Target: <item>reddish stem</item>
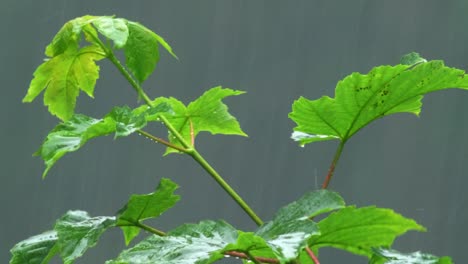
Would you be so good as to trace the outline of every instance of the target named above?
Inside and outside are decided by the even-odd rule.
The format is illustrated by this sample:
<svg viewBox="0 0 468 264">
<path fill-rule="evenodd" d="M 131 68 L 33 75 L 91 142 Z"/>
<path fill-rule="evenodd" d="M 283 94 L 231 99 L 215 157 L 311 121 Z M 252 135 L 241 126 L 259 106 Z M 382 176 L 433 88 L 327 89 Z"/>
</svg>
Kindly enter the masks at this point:
<svg viewBox="0 0 468 264">
<path fill-rule="evenodd" d="M 327 189 L 332 177 L 337 163 L 341 155 L 345 142 L 341 141 L 339 146 L 336 152 L 333 160 L 331 164 L 326 177 L 322 185 L 322 189 Z"/>
<path fill-rule="evenodd" d="M 138 130 L 137 132 L 141 135 L 149 139 L 162 144 L 166 146 L 177 150 L 182 152 L 187 153 L 187 149 L 177 146 L 165 140 L 154 136 L 142 130 Z"/>
<path fill-rule="evenodd" d="M 315 264 L 320 264 L 319 260 L 318 259 L 313 252 L 307 245 L 306 248 L 305 248 L 308 254 Z"/>
<path fill-rule="evenodd" d="M 251 259 L 244 253 L 243 253 L 235 251 L 229 251 L 224 253 L 226 255 L 227 255 L 244 259 Z M 265 263 L 271 263 L 275 264 L 280 263 L 279 260 L 271 258 L 259 257 L 255 257 L 255 258 L 258 262 Z"/>
</svg>

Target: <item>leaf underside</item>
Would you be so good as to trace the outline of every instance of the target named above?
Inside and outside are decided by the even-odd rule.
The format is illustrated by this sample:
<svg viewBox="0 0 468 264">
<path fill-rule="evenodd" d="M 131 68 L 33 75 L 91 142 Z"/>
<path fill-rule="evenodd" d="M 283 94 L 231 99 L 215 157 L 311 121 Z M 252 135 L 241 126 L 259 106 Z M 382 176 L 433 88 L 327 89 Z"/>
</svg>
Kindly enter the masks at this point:
<svg viewBox="0 0 468 264">
<path fill-rule="evenodd" d="M 419 116 L 422 104 L 421 100 L 426 93 L 451 88 L 468 89 L 468 79 L 463 70 L 446 67 L 442 61 L 435 61 L 425 62 L 413 59 L 414 65 L 379 66 L 374 68 L 367 74 L 353 73 L 337 83 L 334 99 L 326 96 L 316 100 L 310 100 L 302 97 L 295 101 L 289 116 L 296 124 L 292 138 L 302 145 L 312 142 L 337 139 L 344 142 L 361 129 L 371 122 L 385 116 L 397 113 L 411 113 Z"/>
</svg>

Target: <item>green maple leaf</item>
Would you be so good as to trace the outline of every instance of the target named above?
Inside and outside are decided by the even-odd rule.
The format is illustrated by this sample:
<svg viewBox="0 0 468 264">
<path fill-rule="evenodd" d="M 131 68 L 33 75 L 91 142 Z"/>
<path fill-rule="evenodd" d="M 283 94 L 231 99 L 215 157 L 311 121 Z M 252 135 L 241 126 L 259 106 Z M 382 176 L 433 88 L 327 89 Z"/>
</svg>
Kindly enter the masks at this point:
<svg viewBox="0 0 468 264">
<path fill-rule="evenodd" d="M 292 111 L 288 116 L 297 124 L 291 137 L 302 145 L 312 142 L 337 139 L 345 142 L 357 132 L 371 122 L 385 116 L 397 113 L 411 113 L 419 116 L 421 109 L 423 95 L 434 91 L 451 88 L 456 88 L 468 89 L 468 79 L 463 70 L 446 67 L 442 61 L 432 61 L 428 62 L 414 54 L 402 60 L 405 64 L 393 66 L 381 66 L 373 68 L 368 74 L 353 73 L 337 83 L 334 99 L 326 96 L 316 100 L 310 100 L 302 97 L 294 102 Z"/>
<path fill-rule="evenodd" d="M 132 195 L 125 207 L 120 210 L 117 220 L 117 225 L 121 227 L 123 231 L 125 239 L 127 245 L 139 234 L 140 228 L 138 227 L 140 222 L 149 219 L 158 217 L 167 210 L 175 205 L 181 197 L 172 193 L 179 187 L 175 183 L 168 179 L 162 178 L 154 193 L 142 195 Z"/>
<path fill-rule="evenodd" d="M 168 43 L 161 37 L 147 28 L 137 23 L 124 19 L 107 16 L 91 16 L 87 15 L 68 21 L 55 36 L 52 41 L 46 48 L 45 53 L 47 57 L 46 61 L 38 67 L 34 73 L 34 77 L 30 84 L 27 94 L 22 102 L 31 102 L 44 90 L 44 103 L 48 108 L 50 113 L 65 121 L 73 116 L 77 98 L 81 89 L 89 96 L 93 97 L 96 81 L 99 77 L 99 67 L 95 62 L 112 55 L 111 47 L 103 45 L 97 33 L 114 42 L 114 49 L 124 49 L 127 66 L 139 82 L 143 82 L 154 70 L 159 59 L 159 44 L 171 54 L 176 57 Z M 88 46 L 80 47 L 82 35 L 89 44 Z"/>
<path fill-rule="evenodd" d="M 54 229 L 57 233 L 58 237 L 58 243 L 60 250 L 60 254 L 65 264 L 70 264 L 83 255 L 86 250 L 96 245 L 100 236 L 109 228 L 115 225 L 115 217 L 107 217 L 103 216 L 95 217 L 90 217 L 85 211 L 69 211 L 56 222 Z"/>
<path fill-rule="evenodd" d="M 12 257 L 9 263 L 12 264 L 22 264 L 26 263 L 31 264 L 46 264 L 59 252 L 59 248 L 57 244 L 58 237 L 56 231 L 50 230 L 38 235 L 29 238 L 18 243 L 11 249 Z"/>
<path fill-rule="evenodd" d="M 140 83 L 147 79 L 154 70 L 160 57 L 158 47 L 160 45 L 166 49 L 173 57 L 178 58 L 173 52 L 172 49 L 164 39 L 139 23 L 129 21 L 127 24 L 129 31 L 129 35 L 128 40 L 125 44 L 124 49 L 126 60 L 126 64 L 135 77 Z"/>
<path fill-rule="evenodd" d="M 124 251 L 115 259 L 106 262 L 106 264 L 128 264 L 132 263 L 147 264 L 210 264 L 224 257 L 221 253 L 223 248 L 230 243 L 235 243 L 237 236 L 237 230 L 223 221 L 203 221 L 197 224 L 185 224 L 173 230 L 163 237 L 154 235 L 151 236 L 129 249 Z"/>
<path fill-rule="evenodd" d="M 31 82 L 27 95 L 24 97 L 23 102 L 32 102 L 45 88 L 44 103 L 48 107 L 50 112 L 63 120 L 67 120 L 73 115 L 77 97 L 79 96 L 80 89 L 93 98 L 94 87 L 99 76 L 99 66 L 94 62 L 104 58 L 104 55 L 99 47 L 94 46 L 91 46 L 80 49 L 71 48 L 45 62 L 37 68 L 34 74 L 34 78 Z"/>
<path fill-rule="evenodd" d="M 157 98 L 153 103 L 158 104 L 163 102 L 170 105 L 173 112 L 170 114 L 164 114 L 171 124 L 180 134 L 186 142 L 190 143 L 195 140 L 196 136 L 203 131 L 209 132 L 212 134 L 221 134 L 247 136 L 242 130 L 237 120 L 228 111 L 228 107 L 221 101 L 226 97 L 239 95 L 245 93 L 242 91 L 238 91 L 218 86 L 207 91 L 201 96 L 187 106 L 175 98 Z M 182 144 L 169 132 L 169 139 L 171 143 L 182 147 Z M 172 153 L 178 151 L 167 147 L 166 154 Z"/>
<path fill-rule="evenodd" d="M 79 149 L 87 142 L 91 139 L 101 136 L 105 136 L 115 132 L 115 138 L 120 137 L 127 136 L 146 126 L 148 121 L 154 121 L 158 113 L 170 111 L 169 105 L 163 103 L 152 107 L 144 106 L 133 110 L 126 106 L 122 107 L 116 107 L 102 119 L 97 119 L 80 114 L 76 114 L 66 121 L 59 124 L 49 133 L 39 149 L 35 154 L 41 156 L 47 166 L 42 176 L 45 177 L 54 164 L 67 153 L 75 151 Z"/>
<path fill-rule="evenodd" d="M 425 228 L 416 223 L 414 220 L 406 218 L 394 212 L 390 209 L 371 207 L 356 208 L 352 205 L 331 214 L 327 217 L 319 222 L 319 226 L 320 234 L 314 236 L 309 240 L 309 244 L 312 249 L 316 251 L 322 247 L 336 247 L 350 252 L 356 254 L 364 255 L 370 257 L 372 254 L 372 248 L 379 247 L 390 247 L 397 236 L 401 235 L 410 230 L 421 231 L 425 231 Z"/>
</svg>

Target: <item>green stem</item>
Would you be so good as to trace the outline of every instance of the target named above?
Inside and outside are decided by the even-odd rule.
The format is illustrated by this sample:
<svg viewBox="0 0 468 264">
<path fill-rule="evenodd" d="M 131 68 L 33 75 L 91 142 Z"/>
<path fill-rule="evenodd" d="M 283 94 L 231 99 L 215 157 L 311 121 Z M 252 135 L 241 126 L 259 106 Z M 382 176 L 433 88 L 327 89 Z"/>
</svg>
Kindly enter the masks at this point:
<svg viewBox="0 0 468 264">
<path fill-rule="evenodd" d="M 193 153 L 189 153 L 195 161 L 197 161 L 210 175 L 238 204 L 251 218 L 258 226 L 263 225 L 263 222 L 248 205 L 224 180 L 197 151 L 193 149 Z"/>
<path fill-rule="evenodd" d="M 264 223 L 248 205 L 234 190 L 219 174 L 202 156 L 193 146 L 190 146 L 182 136 L 163 115 L 159 116 L 169 130 L 171 132 L 187 151 L 186 153 L 188 154 L 211 176 L 238 204 L 251 218 L 256 224 L 260 226 Z"/>
<path fill-rule="evenodd" d="M 336 152 L 333 160 L 329 168 L 329 170 L 325 179 L 325 180 L 322 185 L 322 189 L 327 189 L 333 175 L 334 171 L 342 152 L 344 146 L 346 142 L 344 141 L 340 141 L 340 143 Z"/>
<path fill-rule="evenodd" d="M 164 232 L 149 226 L 141 223 L 139 222 L 138 221 L 135 225 L 140 228 L 154 234 L 161 236 L 166 236 L 166 233 Z"/>
<path fill-rule="evenodd" d="M 161 236 L 166 236 L 166 233 L 162 231 L 152 227 L 144 224 L 138 221 L 137 222 L 131 221 L 132 222 L 128 222 L 128 224 L 117 224 L 117 226 L 122 227 L 127 226 L 131 226 L 140 228 L 154 234 Z"/>
<path fill-rule="evenodd" d="M 143 90 L 141 86 L 134 80 L 130 74 L 115 56 L 111 50 L 109 54 L 108 52 L 108 58 L 117 68 L 132 86 L 138 94 L 145 102 L 147 104 L 151 106 L 151 101 L 150 99 Z"/>
<path fill-rule="evenodd" d="M 101 39 L 85 29 L 84 29 L 88 34 L 94 41 L 96 43 L 100 46 L 105 53 L 107 58 L 111 61 L 126 79 L 132 86 L 137 93 L 145 102 L 147 104 L 151 107 L 151 101 L 142 88 L 133 78 L 130 74 L 120 62 L 114 54 L 111 48 L 110 48 L 104 44 L 101 40 Z"/>
<path fill-rule="evenodd" d="M 182 135 L 178 132 L 176 128 L 172 126 L 172 125 L 164 115 L 161 115 L 159 116 L 164 125 L 168 128 L 172 135 L 176 137 L 176 138 L 182 145 L 185 148 L 190 152 L 193 151 L 193 146 L 192 146 L 186 142 Z"/>
<path fill-rule="evenodd" d="M 164 115 L 159 115 L 164 124 L 182 145 L 185 149 L 180 148 L 179 150 L 191 156 L 210 174 L 227 193 L 231 196 L 252 219 L 259 226 L 263 224 L 263 222 L 247 204 L 224 180 L 192 146 L 188 143 L 185 140 L 180 134 L 165 117 Z M 147 105 L 152 106 L 152 102 L 141 87 L 121 64 L 119 60 L 116 58 L 111 49 L 107 48 L 100 39 L 93 36 L 94 40 L 101 46 L 106 53 L 108 58 L 113 63 L 142 98 L 143 98 Z M 161 139 L 154 137 L 152 139 L 162 143 L 165 142 L 167 146 L 172 147 L 174 146 L 172 144 Z"/>
</svg>

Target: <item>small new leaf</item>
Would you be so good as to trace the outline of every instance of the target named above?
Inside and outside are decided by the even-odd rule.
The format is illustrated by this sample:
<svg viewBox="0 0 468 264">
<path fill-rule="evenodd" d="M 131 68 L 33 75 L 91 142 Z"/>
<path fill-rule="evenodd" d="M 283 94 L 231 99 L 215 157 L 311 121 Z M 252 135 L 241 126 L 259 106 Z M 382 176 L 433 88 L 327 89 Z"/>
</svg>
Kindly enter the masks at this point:
<svg viewBox="0 0 468 264">
<path fill-rule="evenodd" d="M 178 185 L 168 179 L 162 178 L 154 193 L 142 195 L 132 195 L 127 204 L 119 212 L 117 220 L 117 225 L 122 227 L 127 246 L 131 241 L 131 240 L 139 234 L 138 224 L 144 220 L 158 217 L 167 210 L 175 205 L 181 197 L 173 194 L 178 187 Z"/>
<path fill-rule="evenodd" d="M 396 237 L 410 230 L 421 231 L 425 231 L 425 228 L 421 226 L 411 219 L 405 218 L 391 210 L 387 209 L 372 207 L 356 208 L 352 205 L 331 214 L 323 220 L 319 222 L 320 235 L 314 236 L 309 240 L 310 247 L 315 251 L 322 247 L 328 246 L 342 249 L 353 253 L 371 257 L 373 253 L 372 248 L 379 247 L 390 247 Z"/>
<path fill-rule="evenodd" d="M 57 221 L 54 229 L 57 233 L 58 237 L 58 243 L 60 250 L 60 254 L 65 264 L 70 264 L 83 255 L 86 250 L 96 245 L 99 238 L 108 228 L 114 226 L 116 220 L 115 217 L 106 217 L 102 216 L 98 217 L 90 217 L 85 211 L 69 211 Z"/>
<path fill-rule="evenodd" d="M 374 254 L 370 260 L 369 264 L 453 264 L 453 263 L 450 257 L 438 257 L 428 254 L 419 252 L 407 253 L 402 253 L 392 249 L 376 248 L 374 250 Z"/>
<path fill-rule="evenodd" d="M 46 264 L 58 253 L 59 249 L 57 244 L 57 240 L 58 240 L 56 231 L 47 231 L 43 233 L 29 238 L 16 244 L 11 250 L 12 257 L 9 263 L 12 264 L 22 264 L 26 263 L 31 264 Z"/>
<path fill-rule="evenodd" d="M 181 102 L 174 98 L 157 98 L 154 103 L 164 102 L 169 103 L 174 113 L 165 115 L 174 128 L 181 134 L 185 141 L 189 143 L 195 140 L 196 136 L 202 131 L 206 131 L 212 134 L 223 134 L 247 136 L 241 129 L 237 120 L 228 112 L 228 108 L 222 101 L 225 97 L 239 95 L 245 93 L 242 91 L 238 91 L 218 86 L 207 91 L 197 99 L 186 106 Z M 169 139 L 172 144 L 183 147 L 181 143 L 176 139 L 174 135 L 169 134 Z M 177 151 L 171 148 L 167 148 L 166 153 L 167 154 Z"/>
<path fill-rule="evenodd" d="M 296 124 L 292 138 L 302 145 L 313 142 L 327 140 L 338 139 L 344 142 L 362 128 L 371 122 L 384 116 L 397 113 L 411 113 L 419 116 L 422 104 L 421 100 L 425 94 L 439 90 L 451 88 L 468 89 L 468 79 L 463 70 L 446 67 L 442 61 L 435 61 L 425 62 L 418 56 L 411 56 L 403 61 L 412 65 L 381 66 L 374 68 L 367 74 L 353 73 L 342 80 L 338 83 L 335 92 L 335 99 L 325 96 L 317 100 L 309 100 L 302 97 L 294 102 L 292 112 L 288 115 Z"/>
<path fill-rule="evenodd" d="M 168 235 L 163 237 L 154 235 L 149 237 L 136 245 L 134 247 L 124 251 L 114 260 L 107 261 L 106 264 L 128 264 L 132 263 L 147 264 L 207 264 L 212 263 L 224 257 L 220 251 L 230 243 L 235 243 L 237 238 L 237 230 L 223 221 L 203 221 L 198 224 L 186 224 L 168 233 Z"/>
</svg>

